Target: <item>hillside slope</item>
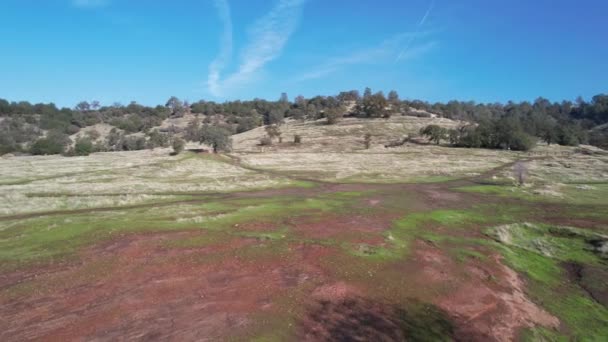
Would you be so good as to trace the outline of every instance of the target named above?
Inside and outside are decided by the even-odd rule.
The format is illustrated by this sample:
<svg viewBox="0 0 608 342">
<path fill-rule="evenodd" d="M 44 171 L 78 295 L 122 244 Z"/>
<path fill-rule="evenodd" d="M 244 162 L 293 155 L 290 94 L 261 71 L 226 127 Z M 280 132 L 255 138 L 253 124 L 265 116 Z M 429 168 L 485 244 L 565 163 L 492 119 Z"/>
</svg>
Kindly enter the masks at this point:
<svg viewBox="0 0 608 342">
<path fill-rule="evenodd" d="M 281 135 L 283 142 L 272 146 L 260 146 L 260 140 L 267 135 L 264 126 L 233 136 L 233 147 L 235 152 L 256 152 L 278 150 L 293 150 L 310 152 L 325 151 L 347 152 L 364 149 L 364 136 L 368 133 L 372 135 L 372 149 L 380 148 L 389 143 L 402 140 L 406 137 L 418 134 L 421 128 L 434 124 L 447 128 L 455 128 L 465 123 L 444 118 L 423 118 L 408 116 L 394 116 L 388 119 L 370 119 L 346 118 L 333 125 L 327 125 L 325 120 L 310 121 L 302 122 L 290 120 L 280 127 Z M 302 143 L 298 145 L 293 144 L 295 135 L 301 135 Z"/>
</svg>

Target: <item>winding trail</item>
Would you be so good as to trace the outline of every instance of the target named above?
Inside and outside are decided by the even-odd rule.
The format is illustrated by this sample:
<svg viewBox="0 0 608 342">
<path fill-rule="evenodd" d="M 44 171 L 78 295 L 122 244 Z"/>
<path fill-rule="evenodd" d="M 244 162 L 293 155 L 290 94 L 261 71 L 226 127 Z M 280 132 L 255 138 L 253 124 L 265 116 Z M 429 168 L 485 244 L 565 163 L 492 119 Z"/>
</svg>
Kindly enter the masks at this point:
<svg viewBox="0 0 608 342">
<path fill-rule="evenodd" d="M 398 187 L 408 191 L 421 192 L 428 190 L 436 192 L 452 192 L 452 188 L 483 184 L 488 184 L 487 179 L 514 165 L 519 162 L 526 162 L 545 159 L 546 157 L 520 159 L 489 170 L 475 176 L 435 183 L 404 183 L 392 184 L 359 182 L 355 183 L 345 183 L 325 181 L 317 179 L 290 175 L 284 172 L 253 167 L 242 162 L 240 158 L 233 155 L 225 154 L 231 164 L 244 169 L 274 177 L 286 178 L 295 181 L 311 183 L 314 187 L 289 187 L 258 190 L 227 192 L 177 193 L 149 193 L 156 195 L 170 195 L 194 197 L 189 199 L 147 203 L 119 206 L 46 211 L 0 216 L 0 221 L 7 221 L 40 217 L 45 216 L 70 215 L 148 208 L 165 207 L 183 204 L 195 204 L 239 198 L 267 197 L 281 195 L 288 195 L 301 197 L 312 196 L 340 191 L 348 191 L 352 189 L 365 190 L 386 190 Z M 213 158 L 226 163 L 226 159 L 221 156 L 217 156 Z M 54 194 L 43 194 L 52 198 Z M 61 194 L 62 197 L 71 195 Z"/>
</svg>

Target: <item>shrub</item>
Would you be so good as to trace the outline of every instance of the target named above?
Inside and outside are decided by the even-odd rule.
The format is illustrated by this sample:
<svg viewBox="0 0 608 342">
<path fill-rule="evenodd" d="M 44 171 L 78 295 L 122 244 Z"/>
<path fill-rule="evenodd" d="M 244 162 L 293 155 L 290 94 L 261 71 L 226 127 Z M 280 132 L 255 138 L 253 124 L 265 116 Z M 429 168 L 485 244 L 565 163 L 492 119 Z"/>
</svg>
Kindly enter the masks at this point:
<svg viewBox="0 0 608 342">
<path fill-rule="evenodd" d="M 30 152 L 35 155 L 47 155 L 60 154 L 64 152 L 66 145 L 70 142 L 69 137 L 57 131 L 52 131 L 48 133 L 47 138 L 42 138 L 37 140 L 30 148 Z"/>
<path fill-rule="evenodd" d="M 185 145 L 185 141 L 182 139 L 177 137 L 173 139 L 172 145 L 174 152 L 175 156 L 176 155 L 180 153 L 184 150 Z"/>
<path fill-rule="evenodd" d="M 263 146 L 268 146 L 272 145 L 272 141 L 270 137 L 264 137 L 260 139 L 260 145 Z"/>
<path fill-rule="evenodd" d="M 91 140 L 87 138 L 79 138 L 78 140 L 77 138 L 74 148 L 74 154 L 78 156 L 87 156 L 93 152 L 93 144 Z"/>
<path fill-rule="evenodd" d="M 246 117 L 242 118 L 239 118 L 237 127 L 236 132 L 239 133 L 245 132 L 253 129 L 259 126 L 259 120 L 253 117 Z"/>
<path fill-rule="evenodd" d="M 37 140 L 30 148 L 30 152 L 35 155 L 47 155 L 60 154 L 64 152 L 64 147 L 60 144 L 58 144 L 46 138 L 42 138 Z"/>
<path fill-rule="evenodd" d="M 201 142 L 209 145 L 213 147 L 214 153 L 221 151 L 230 151 L 232 147 L 231 132 L 223 128 L 219 127 L 205 125 L 201 130 Z"/>
<path fill-rule="evenodd" d="M 476 148 L 503 149 L 508 149 L 518 151 L 527 151 L 533 148 L 536 143 L 536 139 L 523 131 L 519 125 L 509 125 L 502 122 L 482 122 L 477 127 L 471 126 L 465 127 L 460 129 L 457 143 L 455 145 L 463 147 Z M 452 135 L 451 140 L 455 137 Z"/>
<path fill-rule="evenodd" d="M 266 116 L 266 122 L 270 125 L 278 125 L 283 123 L 284 119 L 284 111 L 278 109 L 274 109 L 270 111 L 269 111 Z"/>
<path fill-rule="evenodd" d="M 278 125 L 272 124 L 274 125 L 267 125 L 265 129 L 269 138 L 272 139 L 276 138 L 280 138 L 282 134 Z"/>
<path fill-rule="evenodd" d="M 511 150 L 520 151 L 527 151 L 533 148 L 536 144 L 536 139 L 533 137 L 527 134 L 522 131 L 515 131 L 511 136 L 509 147 Z"/>
<path fill-rule="evenodd" d="M 66 134 L 71 135 L 78 133 L 80 131 L 80 127 L 79 127 L 75 125 L 70 125 L 66 127 L 65 132 Z"/>
<path fill-rule="evenodd" d="M 168 147 L 170 143 L 170 137 L 167 133 L 162 133 L 156 130 L 152 130 L 149 134 L 149 138 L 147 143 L 148 147 L 148 148 L 153 149 L 157 147 Z"/>
<path fill-rule="evenodd" d="M 405 113 L 405 116 L 410 116 L 422 118 L 430 118 L 433 116 L 429 113 L 425 112 L 419 112 L 409 111 Z"/>
<path fill-rule="evenodd" d="M 110 123 L 115 126 L 127 132 L 132 133 L 138 132 L 143 130 L 145 125 L 143 120 L 137 115 L 133 114 L 124 117 L 116 118 L 112 119 Z"/>
<path fill-rule="evenodd" d="M 589 139 L 589 143 L 592 145 L 600 147 L 606 149 L 608 148 L 608 127 L 605 128 L 607 129 L 599 130 L 595 130 L 591 132 Z"/>
<path fill-rule="evenodd" d="M 325 115 L 327 120 L 327 124 L 331 125 L 335 124 L 341 120 L 342 119 L 344 110 L 340 107 L 334 107 L 336 108 L 331 108 L 327 110 L 326 109 Z"/>
<path fill-rule="evenodd" d="M 366 116 L 372 118 L 377 118 L 382 117 L 386 118 L 390 117 L 390 112 L 386 110 L 387 105 L 388 107 L 388 102 L 382 93 L 378 91 L 378 93 L 364 97 L 362 109 Z"/>
<path fill-rule="evenodd" d="M 0 155 L 3 155 L 8 153 L 13 152 L 17 149 L 16 148 L 14 145 L 11 145 L 0 143 Z"/>
<path fill-rule="evenodd" d="M 120 149 L 118 150 L 129 151 L 142 150 L 146 148 L 146 140 L 144 137 L 130 136 L 125 136 L 127 137 L 123 137 L 119 144 Z"/>
<path fill-rule="evenodd" d="M 446 129 L 443 128 L 437 125 L 429 125 L 421 130 L 419 134 L 429 137 L 429 139 L 437 144 L 440 144 L 441 140 L 445 139 L 447 133 Z"/>
<path fill-rule="evenodd" d="M 580 142 L 578 137 L 575 131 L 569 127 L 567 126 L 560 126 L 557 130 L 557 142 L 559 145 L 570 146 L 578 146 Z"/>
<path fill-rule="evenodd" d="M 200 140 L 201 129 L 201 125 L 200 121 L 198 118 L 191 120 L 188 124 L 185 130 L 185 133 L 184 138 L 189 141 L 196 141 Z"/>
<path fill-rule="evenodd" d="M 94 145 L 93 150 L 97 152 L 105 152 L 109 150 L 109 149 L 105 142 L 103 141 L 97 141 Z"/>
<path fill-rule="evenodd" d="M 93 129 L 87 132 L 87 136 L 93 141 L 99 139 L 101 135 L 100 134 L 98 131 Z"/>
<path fill-rule="evenodd" d="M 454 129 L 450 129 L 449 131 L 448 129 L 448 139 L 451 145 L 456 145 L 459 143 L 460 139 L 460 134 L 459 130 Z"/>
</svg>

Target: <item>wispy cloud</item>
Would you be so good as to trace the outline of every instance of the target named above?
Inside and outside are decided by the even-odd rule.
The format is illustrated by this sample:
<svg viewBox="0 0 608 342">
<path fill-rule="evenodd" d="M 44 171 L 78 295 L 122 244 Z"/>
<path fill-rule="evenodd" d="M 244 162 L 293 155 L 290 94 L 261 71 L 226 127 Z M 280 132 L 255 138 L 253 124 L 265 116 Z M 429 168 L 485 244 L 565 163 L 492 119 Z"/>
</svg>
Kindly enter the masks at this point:
<svg viewBox="0 0 608 342">
<path fill-rule="evenodd" d="M 231 58 L 233 46 L 233 40 L 232 23 L 230 11 L 230 7 L 227 0 L 215 0 L 215 4 L 218 14 L 223 25 L 223 29 L 221 39 L 221 45 L 220 52 L 216 59 L 211 64 L 209 67 L 208 84 L 209 91 L 213 94 L 221 94 L 220 74 Z"/>
<path fill-rule="evenodd" d="M 431 0 L 431 2 L 427 10 L 421 19 L 418 23 L 416 27 L 416 33 L 419 32 L 426 22 L 429 16 L 434 8 L 435 4 L 435 0 Z M 413 35 L 409 40 L 406 45 L 404 49 L 403 48 L 397 57 L 396 56 L 395 62 L 398 62 L 403 59 L 407 55 L 412 44 L 416 38 L 416 35 Z"/>
<path fill-rule="evenodd" d="M 98 8 L 103 7 L 109 4 L 110 0 L 72 0 L 72 5 L 79 8 L 83 8 L 87 9 L 94 8 Z"/>
<path fill-rule="evenodd" d="M 249 42 L 242 51 L 238 68 L 235 72 L 222 79 L 221 73 L 228 63 L 232 53 L 232 25 L 228 0 L 216 0 L 216 7 L 224 26 L 221 41 L 222 41 L 219 55 L 209 66 L 208 89 L 215 96 L 223 96 L 226 92 L 250 83 L 265 65 L 280 56 L 290 37 L 297 27 L 303 6 L 306 0 L 280 0 L 271 11 L 254 23 L 249 32 Z"/>
<path fill-rule="evenodd" d="M 412 46 L 405 51 L 400 52 L 400 59 L 401 61 L 414 59 L 419 58 L 428 53 L 434 49 L 439 45 L 438 41 L 429 41 L 418 45 Z"/>
<path fill-rule="evenodd" d="M 317 67 L 297 77 L 295 81 L 302 81 L 322 78 L 341 69 L 354 65 L 380 63 L 386 62 L 391 60 L 395 54 L 400 53 L 400 48 L 404 41 L 410 42 L 416 37 L 430 35 L 429 31 L 425 32 L 417 31 L 419 32 L 402 33 L 387 39 L 378 45 L 353 52 L 347 55 L 331 58 Z M 417 58 L 430 51 L 439 44 L 435 41 L 429 41 L 406 51 L 400 59 L 403 60 Z"/>
</svg>

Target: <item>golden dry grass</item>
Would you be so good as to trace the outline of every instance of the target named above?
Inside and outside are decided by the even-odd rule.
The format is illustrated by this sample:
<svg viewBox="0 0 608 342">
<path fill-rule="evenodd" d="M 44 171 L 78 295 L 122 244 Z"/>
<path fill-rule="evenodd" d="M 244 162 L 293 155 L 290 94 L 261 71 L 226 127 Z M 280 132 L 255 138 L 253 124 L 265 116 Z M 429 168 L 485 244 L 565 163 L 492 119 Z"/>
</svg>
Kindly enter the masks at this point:
<svg viewBox="0 0 608 342">
<path fill-rule="evenodd" d="M 521 154 L 507 151 L 496 151 L 476 149 L 459 149 L 436 146 L 406 145 L 393 149 L 376 149 L 360 152 L 326 152 L 322 153 L 293 151 L 256 153 L 241 153 L 235 154 L 247 164 L 256 168 L 278 171 L 283 171 L 289 174 L 300 174 L 327 181 L 397 182 L 410 182 L 431 181 L 440 179 L 473 176 L 517 159 Z"/>
<path fill-rule="evenodd" d="M 261 127 L 244 133 L 238 134 L 233 137 L 234 152 L 247 152 L 290 151 L 323 152 L 329 151 L 338 152 L 346 152 L 364 150 L 364 136 L 368 133 L 372 135 L 372 147 L 378 148 L 395 141 L 400 141 L 405 137 L 418 133 L 420 129 L 430 124 L 437 124 L 447 128 L 459 127 L 462 123 L 447 119 L 439 118 L 435 119 L 404 116 L 396 116 L 389 119 L 366 119 L 346 118 L 334 125 L 327 125 L 324 120 L 301 122 L 291 120 L 280 127 L 283 139 L 283 144 L 267 147 L 259 146 L 260 139 L 266 135 L 265 128 Z M 302 136 L 303 143 L 299 145 L 292 144 L 295 134 Z"/>
<path fill-rule="evenodd" d="M 157 202 L 175 199 L 175 194 L 223 192 L 282 186 L 290 184 L 288 179 L 255 172 L 212 158 L 187 154 L 174 157 L 169 156 L 170 150 L 165 150 L 99 153 L 86 157 L 69 158 L 57 156 L 48 156 L 16 157 L 0 160 L 0 215 L 57 210 L 129 205 L 153 201 Z"/>
<path fill-rule="evenodd" d="M 548 146 L 545 144 L 540 144 L 530 153 L 524 156 L 537 158 L 525 163 L 528 174 L 527 181 L 531 183 L 546 184 L 573 183 L 595 183 L 608 182 L 608 153 L 592 146 L 570 147 L 554 145 Z M 504 170 L 500 176 L 513 180 L 513 174 L 512 170 Z M 587 150 L 593 154 L 581 153 Z"/>
<path fill-rule="evenodd" d="M 294 177 L 336 182 L 425 182 L 473 176 L 516 160 L 543 157 L 526 163 L 529 175 L 528 182 L 539 195 L 561 196 L 561 185 L 567 183 L 604 183 L 608 181 L 608 154 L 590 147 L 582 148 L 597 153 L 583 154 L 580 148 L 540 145 L 531 153 L 496 150 L 454 148 L 431 145 L 408 144 L 388 149 L 383 144 L 417 133 L 420 128 L 430 124 L 438 124 L 447 127 L 457 127 L 460 123 L 451 120 L 408 117 L 401 116 L 388 119 L 345 119 L 336 125 L 326 125 L 321 122 L 289 122 L 281 127 L 285 142 L 268 148 L 257 146 L 259 139 L 265 135 L 264 127 L 234 136 L 234 155 L 242 161 L 244 168 L 221 158 L 189 154 L 172 157 L 168 148 L 149 151 L 98 153 L 85 157 L 40 156 L 0 158 L 0 216 L 32 212 L 101 207 L 109 207 L 175 200 L 176 196 L 186 194 L 236 191 L 292 185 Z M 512 169 L 506 169 L 496 176 L 496 181 L 515 181 Z M 371 149 L 364 149 L 363 136 L 367 132 L 374 136 Z M 289 142 L 296 133 L 303 137 L 303 143 L 298 146 Z"/>
</svg>

